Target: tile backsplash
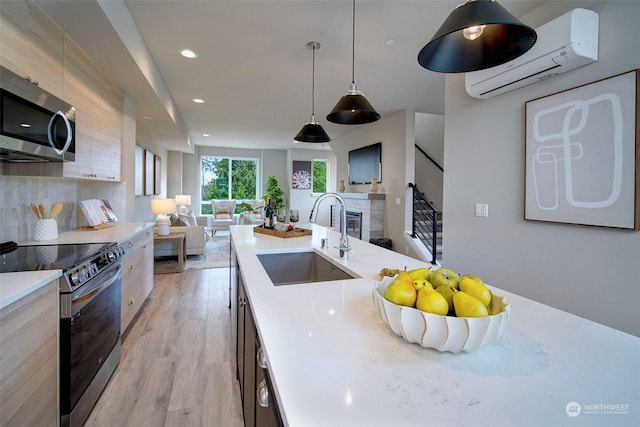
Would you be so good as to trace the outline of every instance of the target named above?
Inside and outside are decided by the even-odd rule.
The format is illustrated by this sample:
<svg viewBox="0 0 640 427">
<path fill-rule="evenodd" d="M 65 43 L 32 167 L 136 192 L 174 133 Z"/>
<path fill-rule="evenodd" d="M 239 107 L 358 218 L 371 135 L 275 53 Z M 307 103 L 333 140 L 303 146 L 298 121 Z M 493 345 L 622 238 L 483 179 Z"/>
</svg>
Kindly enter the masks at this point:
<svg viewBox="0 0 640 427">
<path fill-rule="evenodd" d="M 33 240 L 33 235 L 37 219 L 30 207 L 30 203 L 43 204 L 48 213 L 55 202 L 63 203 L 63 211 L 56 217 L 59 232 L 67 231 L 86 223 L 77 202 L 81 200 L 92 198 L 104 198 L 110 201 L 117 215 L 122 214 L 124 202 L 123 191 L 124 183 L 108 183 L 88 182 L 64 178 L 0 176 L 0 242 L 13 241 L 18 243 Z"/>
</svg>

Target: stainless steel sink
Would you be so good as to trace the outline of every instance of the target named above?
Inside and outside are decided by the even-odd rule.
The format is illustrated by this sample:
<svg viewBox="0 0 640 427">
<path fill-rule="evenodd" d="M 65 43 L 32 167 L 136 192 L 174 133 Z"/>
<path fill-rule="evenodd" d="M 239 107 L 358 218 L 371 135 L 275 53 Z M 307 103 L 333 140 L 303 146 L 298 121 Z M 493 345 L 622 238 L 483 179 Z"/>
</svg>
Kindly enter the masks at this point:
<svg viewBox="0 0 640 427">
<path fill-rule="evenodd" d="M 258 254 L 257 256 L 275 286 L 283 285 L 307 283 L 338 280 L 351 279 L 360 277 L 356 275 L 346 271 L 334 264 L 323 256 L 315 252 L 300 252 L 272 253 Z"/>
</svg>

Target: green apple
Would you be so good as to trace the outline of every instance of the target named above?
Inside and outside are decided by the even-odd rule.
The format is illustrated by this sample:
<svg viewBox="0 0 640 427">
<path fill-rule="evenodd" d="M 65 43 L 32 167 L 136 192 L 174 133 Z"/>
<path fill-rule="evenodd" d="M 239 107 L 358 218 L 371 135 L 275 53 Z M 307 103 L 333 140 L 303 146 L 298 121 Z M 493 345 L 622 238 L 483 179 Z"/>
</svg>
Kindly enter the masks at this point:
<svg viewBox="0 0 640 427">
<path fill-rule="evenodd" d="M 430 281 L 434 288 L 444 285 L 449 286 L 453 288 L 458 289 L 458 284 L 460 277 L 456 272 L 450 269 L 446 268 L 439 268 L 431 273 L 430 277 Z"/>
</svg>

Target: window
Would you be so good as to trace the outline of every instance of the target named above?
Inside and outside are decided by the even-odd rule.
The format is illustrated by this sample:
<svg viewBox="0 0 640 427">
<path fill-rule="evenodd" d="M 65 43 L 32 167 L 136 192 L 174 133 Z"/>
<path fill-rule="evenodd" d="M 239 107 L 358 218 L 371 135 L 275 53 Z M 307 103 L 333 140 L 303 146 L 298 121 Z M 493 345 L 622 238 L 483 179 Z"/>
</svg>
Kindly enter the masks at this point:
<svg viewBox="0 0 640 427">
<path fill-rule="evenodd" d="M 327 188 L 328 180 L 328 160 L 313 160 L 312 165 L 312 192 L 317 193 L 324 193 L 328 191 L 328 186 Z"/>
<path fill-rule="evenodd" d="M 212 212 L 210 201 L 214 199 L 221 199 L 225 200 L 233 199 L 237 200 L 242 199 L 253 199 L 257 198 L 258 180 L 258 159 L 235 158 L 225 157 L 201 156 L 200 162 L 201 182 L 201 214 L 211 214 Z"/>
</svg>

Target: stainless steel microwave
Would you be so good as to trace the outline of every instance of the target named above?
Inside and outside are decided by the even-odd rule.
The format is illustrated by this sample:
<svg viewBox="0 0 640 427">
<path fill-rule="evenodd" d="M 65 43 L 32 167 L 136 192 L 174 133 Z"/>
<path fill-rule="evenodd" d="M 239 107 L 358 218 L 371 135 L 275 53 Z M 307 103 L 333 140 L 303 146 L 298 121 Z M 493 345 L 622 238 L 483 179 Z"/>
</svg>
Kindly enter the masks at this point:
<svg viewBox="0 0 640 427">
<path fill-rule="evenodd" d="M 37 84 L 26 79 L 0 66 L 0 160 L 18 162 L 75 161 L 75 108 L 40 88 Z"/>
</svg>

